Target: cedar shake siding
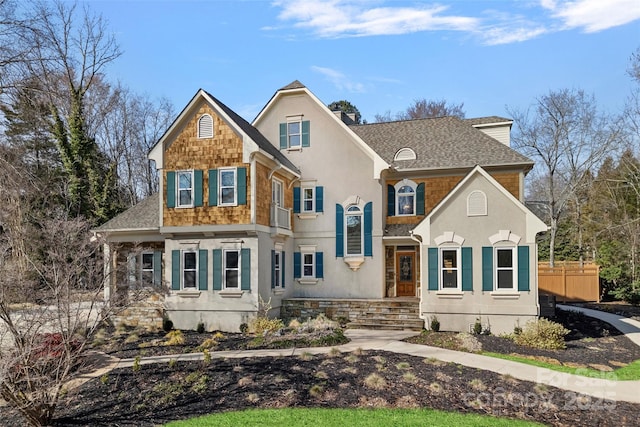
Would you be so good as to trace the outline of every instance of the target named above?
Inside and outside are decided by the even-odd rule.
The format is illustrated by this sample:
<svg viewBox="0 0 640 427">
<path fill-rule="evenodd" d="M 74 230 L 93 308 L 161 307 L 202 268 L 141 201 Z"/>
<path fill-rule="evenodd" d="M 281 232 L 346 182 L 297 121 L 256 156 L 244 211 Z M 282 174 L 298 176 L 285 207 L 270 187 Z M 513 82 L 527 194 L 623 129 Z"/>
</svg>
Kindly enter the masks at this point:
<svg viewBox="0 0 640 427">
<path fill-rule="evenodd" d="M 390 215 L 387 208 L 386 224 L 417 224 L 439 203 L 445 198 L 465 176 L 454 176 L 441 177 L 410 179 L 418 185 L 424 183 L 424 209 L 425 215 L 416 215 L 404 216 Z M 520 198 L 520 173 L 491 173 L 490 175 L 504 187 L 510 193 L 519 200 Z M 389 180 L 386 185 L 395 186 L 400 180 Z"/>
<path fill-rule="evenodd" d="M 163 199 L 163 225 L 166 226 L 246 224 L 250 223 L 251 217 L 250 201 L 251 197 L 250 165 L 242 162 L 242 140 L 207 104 L 203 103 L 196 114 L 190 119 L 181 132 L 169 146 L 166 150 L 164 157 L 165 161 Z M 224 167 L 238 167 L 238 175 L 245 171 L 246 185 L 246 202 L 243 204 L 239 201 L 237 206 L 212 206 L 210 196 L 210 171 L 217 170 Z M 202 175 L 201 199 L 203 205 L 190 208 L 169 208 L 167 202 L 167 186 L 171 192 L 171 184 L 167 178 L 170 173 L 182 170 L 189 170 L 200 171 Z M 214 132 L 213 138 L 197 138 L 197 125 L 198 119 L 204 114 L 212 115 Z M 198 191 L 199 183 L 194 187 L 194 193 Z M 200 198 L 194 194 L 195 199 Z"/>
<path fill-rule="evenodd" d="M 281 173 L 274 172 L 272 179 L 268 179 L 271 172 L 270 168 L 260 163 L 256 163 L 256 222 L 260 225 L 270 226 L 271 225 L 272 183 L 273 179 L 278 179 L 283 183 L 284 199 L 284 208 L 292 210 L 293 204 L 293 190 L 291 187 L 291 179 L 285 178 Z M 293 227 L 293 220 L 291 226 Z"/>
</svg>

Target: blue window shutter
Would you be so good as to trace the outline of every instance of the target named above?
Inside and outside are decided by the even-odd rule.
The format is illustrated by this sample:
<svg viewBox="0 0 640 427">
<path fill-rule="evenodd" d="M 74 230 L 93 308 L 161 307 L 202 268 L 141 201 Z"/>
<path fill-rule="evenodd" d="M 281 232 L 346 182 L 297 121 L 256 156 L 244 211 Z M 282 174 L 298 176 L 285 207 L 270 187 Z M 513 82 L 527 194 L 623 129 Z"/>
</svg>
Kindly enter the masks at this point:
<svg viewBox="0 0 640 427">
<path fill-rule="evenodd" d="M 275 250 L 271 250 L 271 287 L 272 289 L 275 288 L 276 284 L 275 269 Z"/>
<path fill-rule="evenodd" d="M 194 206 L 197 207 L 203 206 L 203 170 L 194 170 Z"/>
<path fill-rule="evenodd" d="M 323 198 L 324 200 L 323 191 L 323 187 L 318 185 L 315 189 L 315 199 L 316 197 L 315 204 L 316 212 L 323 212 Z"/>
<path fill-rule="evenodd" d="M 209 184 L 208 188 L 209 196 L 209 206 L 217 206 L 218 186 L 217 182 L 218 180 L 218 172 L 215 168 L 208 171 L 209 177 Z"/>
<path fill-rule="evenodd" d="M 213 282 L 213 290 L 222 290 L 222 249 L 214 249 L 212 253 Z"/>
<path fill-rule="evenodd" d="M 364 256 L 373 256 L 372 249 L 372 227 L 373 213 L 372 202 L 368 202 L 364 208 Z"/>
<path fill-rule="evenodd" d="M 340 205 L 336 203 L 336 257 L 344 257 L 344 208 Z"/>
<path fill-rule="evenodd" d="M 153 284 L 156 286 L 162 286 L 162 251 L 154 251 L 153 256 Z"/>
<path fill-rule="evenodd" d="M 419 215 L 424 215 L 425 213 L 425 184 L 423 183 L 419 183 L 416 189 L 416 214 Z"/>
<path fill-rule="evenodd" d="M 529 291 L 530 289 L 529 259 L 529 246 L 518 246 L 517 250 L 518 256 L 518 291 Z"/>
<path fill-rule="evenodd" d="M 281 254 L 281 287 L 284 288 L 285 286 L 285 276 L 286 278 L 285 271 L 286 273 L 285 267 L 285 263 L 286 255 L 284 251 L 282 251 Z"/>
<path fill-rule="evenodd" d="M 461 247 L 462 283 L 462 291 L 473 291 L 473 271 L 472 248 L 470 247 Z"/>
<path fill-rule="evenodd" d="M 482 291 L 493 291 L 494 287 L 493 282 L 493 247 L 482 247 Z"/>
<path fill-rule="evenodd" d="M 300 278 L 301 276 L 301 253 L 299 252 L 294 252 L 294 279 Z"/>
<path fill-rule="evenodd" d="M 294 187 L 293 190 L 293 212 L 296 213 L 300 213 L 301 209 L 301 188 L 299 187 Z"/>
<path fill-rule="evenodd" d="M 237 203 L 240 205 L 247 205 L 247 167 L 238 167 L 236 175 L 237 179 L 237 195 L 238 199 Z"/>
<path fill-rule="evenodd" d="M 166 200 L 168 208 L 174 208 L 175 206 L 176 189 L 175 187 L 176 183 L 175 172 L 169 171 L 166 175 L 166 180 L 165 184 L 166 190 Z"/>
<path fill-rule="evenodd" d="M 310 122 L 308 121 L 302 121 L 302 133 L 301 137 L 302 141 L 302 147 L 309 147 L 310 145 Z"/>
<path fill-rule="evenodd" d="M 203 291 L 208 289 L 208 256 L 207 250 L 199 250 L 198 268 L 198 288 Z"/>
<path fill-rule="evenodd" d="M 251 291 L 251 266 L 250 249 L 244 247 L 241 251 L 241 290 L 246 291 Z"/>
<path fill-rule="evenodd" d="M 394 186 L 388 184 L 387 189 L 387 216 L 395 216 L 395 190 Z"/>
<path fill-rule="evenodd" d="M 436 291 L 439 289 L 438 282 L 438 248 L 433 247 L 428 249 L 428 290 L 432 291 Z"/>
<path fill-rule="evenodd" d="M 287 124 L 285 123 L 281 123 L 279 124 L 280 142 L 280 149 L 284 149 L 288 148 L 287 133 Z"/>
<path fill-rule="evenodd" d="M 315 268 L 316 278 L 323 278 L 323 252 L 316 252 L 315 255 L 315 264 L 316 262 Z"/>
<path fill-rule="evenodd" d="M 181 266 L 180 267 L 181 250 L 172 250 L 172 275 L 171 290 L 180 290 Z"/>
</svg>

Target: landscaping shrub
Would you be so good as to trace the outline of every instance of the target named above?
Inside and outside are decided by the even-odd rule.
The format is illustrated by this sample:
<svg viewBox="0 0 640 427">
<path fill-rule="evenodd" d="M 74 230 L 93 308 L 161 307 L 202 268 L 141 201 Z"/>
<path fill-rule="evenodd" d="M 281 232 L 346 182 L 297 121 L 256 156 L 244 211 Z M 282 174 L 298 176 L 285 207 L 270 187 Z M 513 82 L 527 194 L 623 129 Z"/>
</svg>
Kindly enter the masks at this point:
<svg viewBox="0 0 640 427">
<path fill-rule="evenodd" d="M 553 350 L 566 348 L 565 337 L 570 331 L 560 324 L 540 317 L 540 319 L 527 322 L 521 333 L 514 336 L 514 340 L 517 344 L 540 349 L 549 349 Z"/>
<path fill-rule="evenodd" d="M 431 315 L 430 328 L 431 330 L 435 332 L 438 332 L 440 329 L 440 322 L 437 317 L 438 316 L 433 315 L 432 317 Z"/>
<path fill-rule="evenodd" d="M 182 331 L 178 330 L 173 330 L 168 333 L 165 337 L 167 339 L 164 344 L 167 346 L 173 346 L 182 345 L 185 343 L 185 339 L 183 334 Z"/>
<path fill-rule="evenodd" d="M 172 321 L 167 317 L 164 317 L 162 323 L 162 327 L 165 332 L 169 332 L 173 329 L 174 325 Z"/>
<path fill-rule="evenodd" d="M 282 320 L 277 318 L 271 319 L 263 317 L 257 317 L 250 320 L 249 325 L 249 331 L 256 334 L 273 333 L 283 328 L 284 326 Z"/>
<path fill-rule="evenodd" d="M 636 281 L 632 283 L 620 284 L 619 286 L 610 292 L 616 298 L 624 301 L 629 303 L 633 305 L 640 305 L 640 281 Z"/>
<path fill-rule="evenodd" d="M 197 326 L 196 331 L 200 334 L 201 334 L 205 332 L 205 326 L 203 322 L 202 321 L 197 324 Z"/>
</svg>

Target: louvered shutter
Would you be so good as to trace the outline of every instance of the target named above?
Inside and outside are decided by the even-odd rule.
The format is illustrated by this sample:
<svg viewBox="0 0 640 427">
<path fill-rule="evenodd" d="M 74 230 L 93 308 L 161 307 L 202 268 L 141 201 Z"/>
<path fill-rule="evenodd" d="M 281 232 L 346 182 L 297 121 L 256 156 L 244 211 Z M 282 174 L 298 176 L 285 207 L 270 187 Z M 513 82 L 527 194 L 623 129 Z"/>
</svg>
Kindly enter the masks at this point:
<svg viewBox="0 0 640 427">
<path fill-rule="evenodd" d="M 482 247 L 482 291 L 493 291 L 494 287 L 493 280 L 493 247 Z"/>
<path fill-rule="evenodd" d="M 166 200 L 168 208 L 175 208 L 176 187 L 175 189 L 176 182 L 175 173 L 174 171 L 168 171 L 166 174 L 166 180 L 165 184 L 166 192 Z"/>
</svg>

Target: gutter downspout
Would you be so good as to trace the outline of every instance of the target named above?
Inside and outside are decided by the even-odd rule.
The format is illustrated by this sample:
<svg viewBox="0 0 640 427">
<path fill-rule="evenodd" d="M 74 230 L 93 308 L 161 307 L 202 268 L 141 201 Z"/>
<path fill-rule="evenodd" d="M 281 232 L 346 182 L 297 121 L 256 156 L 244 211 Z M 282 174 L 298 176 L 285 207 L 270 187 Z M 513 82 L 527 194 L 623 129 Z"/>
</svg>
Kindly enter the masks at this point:
<svg viewBox="0 0 640 427">
<path fill-rule="evenodd" d="M 424 275 L 423 268 L 423 254 L 422 241 L 420 237 L 414 234 L 414 230 L 410 230 L 410 238 L 414 241 L 418 243 L 419 249 L 420 274 L 420 295 L 418 315 L 421 320 L 426 321 L 425 317 L 423 315 L 421 310 L 423 299 L 424 292 L 423 291 L 423 279 Z"/>
</svg>

